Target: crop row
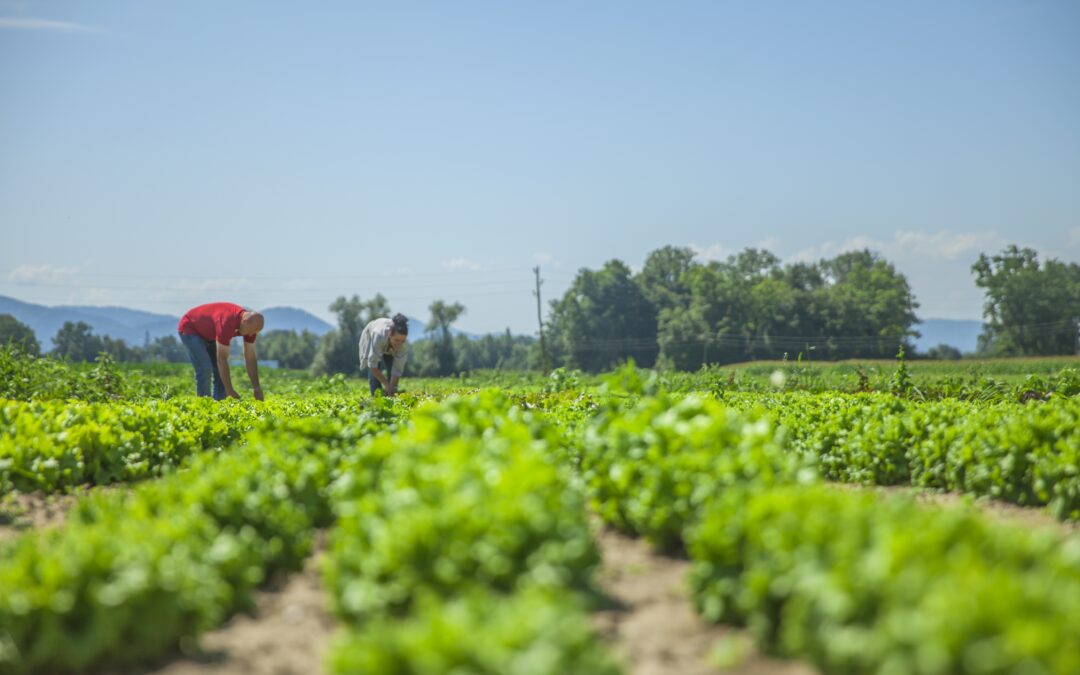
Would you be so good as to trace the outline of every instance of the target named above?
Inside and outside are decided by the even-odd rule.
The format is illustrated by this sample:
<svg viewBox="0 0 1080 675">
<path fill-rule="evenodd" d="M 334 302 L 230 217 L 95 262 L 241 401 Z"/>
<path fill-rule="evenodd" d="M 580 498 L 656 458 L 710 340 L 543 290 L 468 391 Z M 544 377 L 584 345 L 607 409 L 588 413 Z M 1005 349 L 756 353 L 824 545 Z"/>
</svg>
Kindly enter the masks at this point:
<svg viewBox="0 0 1080 675">
<path fill-rule="evenodd" d="M 230 613 L 251 606 L 253 590 L 277 571 L 295 569 L 310 550 L 315 526 L 328 524 L 330 515 L 325 495 L 333 467 L 364 426 L 345 428 L 333 421 L 284 421 L 252 434 L 247 443 L 224 453 L 199 455 L 184 469 L 156 481 L 143 483 L 129 493 L 96 494 L 81 501 L 62 528 L 29 533 L 0 548 L 0 673 L 53 673 L 136 664 L 178 647 L 182 640 L 218 624 Z"/>
<path fill-rule="evenodd" d="M 225 448 L 241 439 L 248 430 L 266 420 L 316 417 L 352 420 L 362 414 L 387 423 L 407 412 L 408 402 L 373 399 L 365 401 L 340 397 L 318 397 L 308 400 L 274 400 L 264 403 L 219 402 L 194 398 L 138 403 L 29 402 L 0 401 L 0 495 L 12 490 L 53 492 L 78 485 L 98 485 L 134 481 L 159 476 L 201 452 Z"/>
<path fill-rule="evenodd" d="M 886 395 L 789 395 L 764 398 L 735 397 L 728 402 L 746 408 L 766 405 L 786 431 L 792 448 L 814 456 L 824 477 L 831 480 L 869 485 L 912 485 L 984 496 L 1025 506 L 1045 506 L 1060 519 L 1080 519 L 1080 398 L 1061 397 L 1023 405 L 1003 404 L 990 406 L 954 401 L 916 403 Z"/>
<path fill-rule="evenodd" d="M 694 563 L 695 599 L 707 618 L 747 625 L 763 649 L 780 654 L 808 658 L 828 673 L 914 673 L 928 675 L 1023 672 L 1037 674 L 1080 672 L 1080 550 L 1073 540 L 1061 540 L 1055 532 L 1031 532 L 989 524 L 976 514 L 924 508 L 911 502 L 830 487 L 818 480 L 815 455 L 785 451 L 765 411 L 738 413 L 711 400 L 691 396 L 680 401 L 661 395 L 643 398 L 632 408 L 608 408 L 580 434 L 580 464 L 593 506 L 612 525 L 647 537 L 666 549 L 686 547 Z"/>
<path fill-rule="evenodd" d="M 416 414 L 407 433 L 373 439 L 364 452 L 350 459 L 331 496 L 338 519 L 332 532 L 326 578 L 336 612 L 348 629 L 330 654 L 331 672 L 525 674 L 600 673 L 618 672 L 589 631 L 585 613 L 598 556 L 586 518 L 584 497 L 567 468 L 552 461 L 549 430 L 536 418 L 515 409 L 508 414 L 506 397 L 488 394 L 450 401 L 426 414 Z"/>
</svg>

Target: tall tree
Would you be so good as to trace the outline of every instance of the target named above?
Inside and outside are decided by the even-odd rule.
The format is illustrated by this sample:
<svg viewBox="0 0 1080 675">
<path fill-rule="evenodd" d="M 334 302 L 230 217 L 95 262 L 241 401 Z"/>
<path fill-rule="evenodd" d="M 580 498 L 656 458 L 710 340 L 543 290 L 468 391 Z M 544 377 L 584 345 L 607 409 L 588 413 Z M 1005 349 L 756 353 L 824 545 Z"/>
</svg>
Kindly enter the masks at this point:
<svg viewBox="0 0 1080 675">
<path fill-rule="evenodd" d="M 1080 265 L 1051 258 L 1040 264 L 1036 251 L 1011 245 L 998 255 L 990 256 L 982 254 L 972 268 L 976 278 L 976 285 L 985 290 L 984 317 L 988 320 L 979 341 L 983 350 L 1002 355 L 1048 355 L 1072 353 L 1076 350 L 1077 318 L 1080 314 Z"/>
<path fill-rule="evenodd" d="M 899 345 L 903 344 L 909 353 L 913 350 L 910 339 L 919 335 L 912 327 L 918 321 L 915 312 L 918 306 L 905 276 L 897 271 L 894 265 L 868 250 L 844 253 L 830 260 L 823 260 L 820 265 L 827 283 L 823 306 L 825 334 L 831 339 L 824 340 L 820 348 L 833 358 L 874 357 L 887 358 L 895 354 Z"/>
<path fill-rule="evenodd" d="M 91 333 L 91 325 L 84 322 L 65 322 L 58 331 L 53 340 L 54 345 L 53 354 L 60 358 L 75 361 L 89 362 L 94 360 L 104 348 L 101 338 Z"/>
<path fill-rule="evenodd" d="M 322 337 L 312 365 L 313 372 L 320 374 L 340 373 L 354 375 L 360 373 L 358 348 L 360 336 L 365 326 L 373 319 L 390 316 L 390 309 L 385 297 L 379 294 L 370 300 L 363 302 L 357 294 L 349 298 L 339 296 L 328 308 L 338 316 L 337 327 Z"/>
<path fill-rule="evenodd" d="M 699 264 L 694 261 L 694 253 L 690 248 L 666 246 L 649 253 L 642 268 L 635 278 L 645 296 L 658 312 L 666 308 L 684 306 L 688 299 L 689 289 L 685 281 L 685 274 Z"/>
<path fill-rule="evenodd" d="M 429 306 L 430 318 L 426 326 L 426 331 L 435 333 L 431 337 L 434 343 L 434 354 L 438 375 L 443 376 L 454 374 L 458 371 L 453 338 L 450 329 L 451 325 L 465 312 L 465 307 L 459 303 L 448 304 L 440 300 L 436 300 Z"/>
<path fill-rule="evenodd" d="M 651 366 L 657 357 L 657 317 L 655 309 L 646 297 L 640 285 L 634 282 L 630 269 L 620 260 L 611 260 L 599 271 L 581 269 L 562 298 L 553 302 L 550 321 L 553 337 L 552 342 L 569 366 L 591 371 L 605 370 L 630 357 L 642 366 Z"/>
<path fill-rule="evenodd" d="M 0 317 L 0 347 L 12 345 L 24 353 L 35 357 L 40 355 L 40 346 L 32 329 L 19 321 L 13 315 L 3 313 Z"/>
</svg>

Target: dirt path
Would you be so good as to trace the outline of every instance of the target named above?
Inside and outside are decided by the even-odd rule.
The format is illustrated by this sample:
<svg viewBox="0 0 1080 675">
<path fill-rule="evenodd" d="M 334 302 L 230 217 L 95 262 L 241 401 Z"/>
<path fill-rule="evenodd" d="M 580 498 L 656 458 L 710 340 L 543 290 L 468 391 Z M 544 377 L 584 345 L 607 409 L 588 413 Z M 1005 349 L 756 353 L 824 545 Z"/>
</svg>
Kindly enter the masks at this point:
<svg viewBox="0 0 1080 675">
<path fill-rule="evenodd" d="M 721 673 L 732 675 L 814 675 L 817 671 L 805 664 L 771 659 L 749 650 L 739 662 L 723 668 L 714 662 L 713 653 L 720 641 L 735 639 L 748 646 L 745 636 L 732 628 L 707 624 L 695 613 L 684 584 L 691 562 L 655 554 L 644 540 L 632 539 L 599 525 L 595 535 L 603 557 L 598 583 L 616 606 L 594 614 L 594 625 L 600 634 L 609 640 L 614 652 L 622 661 L 628 675 L 707 675 Z"/>
<path fill-rule="evenodd" d="M 1044 507 L 1027 507 L 984 497 L 977 497 L 958 493 L 938 492 L 919 487 L 907 486 L 864 486 L 840 483 L 828 483 L 831 485 L 850 490 L 873 490 L 885 495 L 901 495 L 906 496 L 920 503 L 945 508 L 964 508 L 969 502 L 987 518 L 993 521 L 1028 528 L 1049 528 L 1067 536 L 1080 535 L 1080 522 L 1058 520 Z"/>
<path fill-rule="evenodd" d="M 280 588 L 258 593 L 254 615 L 237 615 L 220 628 L 204 635 L 200 641 L 202 651 L 199 655 L 179 659 L 159 668 L 142 672 L 155 675 L 313 675 L 323 672 L 322 662 L 336 623 L 328 612 L 320 568 L 325 539 L 324 533 L 320 533 L 315 554 L 307 560 L 302 571 L 290 576 Z"/>
<path fill-rule="evenodd" d="M 0 541 L 16 537 L 26 531 L 58 526 L 65 521 L 67 513 L 80 497 L 84 496 L 89 490 L 102 488 L 81 488 L 70 494 L 55 494 L 11 492 L 0 499 Z"/>
</svg>

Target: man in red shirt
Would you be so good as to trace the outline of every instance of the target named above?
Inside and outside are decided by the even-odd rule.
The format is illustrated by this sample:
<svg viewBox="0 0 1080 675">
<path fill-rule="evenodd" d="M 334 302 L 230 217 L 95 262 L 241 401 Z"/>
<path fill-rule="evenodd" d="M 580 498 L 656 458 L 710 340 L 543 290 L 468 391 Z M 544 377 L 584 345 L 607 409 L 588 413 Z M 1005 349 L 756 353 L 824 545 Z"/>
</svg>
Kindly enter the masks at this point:
<svg viewBox="0 0 1080 675">
<path fill-rule="evenodd" d="M 195 372 L 197 396 L 211 396 L 210 380 L 213 375 L 213 398 L 220 401 L 226 397 L 240 398 L 232 386 L 228 362 L 231 338 L 243 335 L 243 346 L 246 369 L 253 388 L 254 399 L 260 400 L 264 398 L 258 378 L 258 368 L 254 344 L 257 335 L 264 327 L 264 318 L 260 313 L 247 310 L 236 304 L 221 302 L 201 305 L 190 310 L 180 319 L 178 329 L 182 343 L 187 347 Z"/>
</svg>

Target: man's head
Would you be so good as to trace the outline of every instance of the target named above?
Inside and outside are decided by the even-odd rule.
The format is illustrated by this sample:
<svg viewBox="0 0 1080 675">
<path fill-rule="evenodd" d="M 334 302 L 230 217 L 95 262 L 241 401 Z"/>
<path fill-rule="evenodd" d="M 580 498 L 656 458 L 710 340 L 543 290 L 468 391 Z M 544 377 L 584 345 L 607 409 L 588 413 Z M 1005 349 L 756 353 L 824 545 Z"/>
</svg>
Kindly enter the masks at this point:
<svg viewBox="0 0 1080 675">
<path fill-rule="evenodd" d="M 241 336 L 254 335 L 260 332 L 264 326 L 264 318 L 261 313 L 253 311 L 245 311 L 241 318 L 240 326 L 238 331 Z"/>
<path fill-rule="evenodd" d="M 392 319 L 390 337 L 390 341 L 394 348 L 398 348 L 407 340 L 408 330 L 408 320 L 403 314 L 397 313 Z"/>
</svg>

